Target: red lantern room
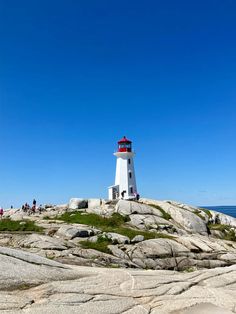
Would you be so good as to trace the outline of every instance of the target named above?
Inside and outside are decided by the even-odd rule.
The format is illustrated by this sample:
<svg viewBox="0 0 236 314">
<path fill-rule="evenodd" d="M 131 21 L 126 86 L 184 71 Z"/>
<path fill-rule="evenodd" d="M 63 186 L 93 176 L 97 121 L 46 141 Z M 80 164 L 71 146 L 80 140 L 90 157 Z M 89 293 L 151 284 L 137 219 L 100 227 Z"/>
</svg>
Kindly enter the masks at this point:
<svg viewBox="0 0 236 314">
<path fill-rule="evenodd" d="M 131 152 L 132 150 L 132 142 L 129 140 L 124 136 L 119 142 L 118 140 L 118 152 Z"/>
</svg>

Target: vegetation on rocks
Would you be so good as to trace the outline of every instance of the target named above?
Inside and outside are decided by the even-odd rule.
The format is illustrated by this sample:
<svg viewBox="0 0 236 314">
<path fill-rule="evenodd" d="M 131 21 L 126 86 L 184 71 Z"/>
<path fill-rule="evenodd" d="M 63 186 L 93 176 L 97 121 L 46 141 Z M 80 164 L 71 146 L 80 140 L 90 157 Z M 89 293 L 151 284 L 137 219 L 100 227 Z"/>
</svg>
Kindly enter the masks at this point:
<svg viewBox="0 0 236 314">
<path fill-rule="evenodd" d="M 41 232 L 43 231 L 43 228 L 36 225 L 35 224 L 33 221 L 26 220 L 20 221 L 14 221 L 8 218 L 6 219 L 4 219 L 0 220 L 0 232 L 5 231 L 9 231 L 13 232 L 16 231 Z"/>
<path fill-rule="evenodd" d="M 205 218 L 203 215 L 202 217 L 201 210 L 195 210 L 194 213 L 195 214 L 200 218 L 203 220 L 205 220 Z"/>
<path fill-rule="evenodd" d="M 236 238 L 235 229 L 234 229 L 227 225 L 221 224 L 208 224 L 209 229 L 212 230 L 216 230 L 222 232 L 223 236 L 223 239 L 226 240 L 232 241 L 236 241 Z"/>
<path fill-rule="evenodd" d="M 110 254 L 111 252 L 108 247 L 108 245 L 112 244 L 112 240 L 107 238 L 108 237 L 99 236 L 97 242 L 92 242 L 85 240 L 87 241 L 80 241 L 80 245 L 85 249 L 92 249 L 105 253 Z"/>
<path fill-rule="evenodd" d="M 144 236 L 144 240 L 152 239 L 157 238 L 164 238 L 173 239 L 173 237 L 167 234 L 154 232 L 144 231 L 139 230 L 132 228 L 126 226 L 125 223 L 129 221 L 129 217 L 120 215 L 119 213 L 115 213 L 110 217 L 103 217 L 99 215 L 92 213 L 70 212 L 69 214 L 68 212 L 56 217 L 56 219 L 64 221 L 68 223 L 74 223 L 85 224 L 94 227 L 99 228 L 103 232 L 111 232 L 119 234 L 127 237 L 132 240 L 135 236 L 140 235 Z M 104 236 L 99 236 L 97 242 L 83 241 L 80 242 L 83 248 L 92 249 L 107 253 L 111 253 L 110 252 L 107 246 L 113 242 L 109 239 Z"/>
<path fill-rule="evenodd" d="M 205 212 L 208 216 L 210 218 L 212 218 L 212 212 L 211 214 L 210 210 L 203 208 L 199 208 L 200 210 Z"/>
<path fill-rule="evenodd" d="M 159 210 L 161 212 L 164 219 L 168 220 L 172 219 L 171 215 L 165 211 L 164 210 L 164 209 L 157 205 L 151 204 L 146 204 L 154 208 Z"/>
<path fill-rule="evenodd" d="M 118 227 L 124 223 L 130 221 L 129 217 L 120 215 L 119 213 L 115 213 L 110 217 L 103 217 L 99 215 L 92 213 L 71 212 L 67 212 L 58 217 L 57 215 L 56 219 L 64 221 L 68 223 L 75 223 L 84 224 L 92 226 L 99 228 L 113 228 Z"/>
</svg>

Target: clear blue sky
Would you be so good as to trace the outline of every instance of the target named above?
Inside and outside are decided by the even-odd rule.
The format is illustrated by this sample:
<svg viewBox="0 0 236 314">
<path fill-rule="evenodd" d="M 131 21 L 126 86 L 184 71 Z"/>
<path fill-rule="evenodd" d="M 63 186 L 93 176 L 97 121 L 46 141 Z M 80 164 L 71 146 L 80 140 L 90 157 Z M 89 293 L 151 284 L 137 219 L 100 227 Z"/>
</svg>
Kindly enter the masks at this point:
<svg viewBox="0 0 236 314">
<path fill-rule="evenodd" d="M 236 2 L 232 0 L 165 1 L 153 0 L 88 1 L 2 0 L 0 4 L 0 159 L 0 206 L 19 205 L 35 197 L 40 202 L 65 203 L 72 197 L 107 197 L 107 186 L 114 184 L 115 158 L 112 154 L 116 147 L 116 141 L 125 135 L 132 140 L 137 154 L 135 161 L 138 190 L 141 196 L 163 199 L 173 199 L 198 205 L 236 204 L 236 88 Z"/>
</svg>

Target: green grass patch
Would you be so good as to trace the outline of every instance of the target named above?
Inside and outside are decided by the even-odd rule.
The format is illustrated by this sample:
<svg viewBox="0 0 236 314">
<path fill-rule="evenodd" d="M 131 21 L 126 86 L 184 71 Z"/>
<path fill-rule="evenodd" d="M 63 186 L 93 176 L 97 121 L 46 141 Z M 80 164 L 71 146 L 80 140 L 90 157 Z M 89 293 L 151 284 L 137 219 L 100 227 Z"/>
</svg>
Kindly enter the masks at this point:
<svg viewBox="0 0 236 314">
<path fill-rule="evenodd" d="M 165 211 L 164 210 L 164 209 L 157 205 L 151 204 L 147 204 L 147 205 L 159 210 L 161 212 L 164 219 L 168 220 L 172 219 L 171 215 L 169 214 Z"/>
<path fill-rule="evenodd" d="M 0 221 L 0 232 L 3 231 L 25 231 L 42 232 L 43 230 L 43 228 L 36 225 L 35 224 L 33 221 L 26 220 L 20 221 L 14 221 L 10 219 L 3 219 L 1 220 Z"/>
<path fill-rule="evenodd" d="M 97 250 L 104 253 L 110 254 L 111 252 L 108 247 L 108 245 L 112 244 L 112 241 L 109 239 L 105 237 L 99 236 L 97 242 L 92 242 L 85 240 L 87 241 L 80 241 L 80 245 L 85 249 L 92 249 Z"/>
<path fill-rule="evenodd" d="M 212 230 L 217 230 L 223 232 L 228 231 L 230 230 L 230 226 L 222 224 L 208 224 L 209 229 Z"/>
<path fill-rule="evenodd" d="M 65 213 L 60 216 L 55 217 L 54 220 L 56 219 L 58 220 L 62 220 L 68 223 L 75 223 L 84 224 L 92 226 L 99 228 L 106 228 L 113 227 L 111 228 L 117 227 L 130 220 L 129 217 L 120 215 L 119 213 L 114 213 L 111 217 L 107 218 L 93 213 L 88 213 L 74 212 L 68 213 L 69 212 Z"/>
</svg>

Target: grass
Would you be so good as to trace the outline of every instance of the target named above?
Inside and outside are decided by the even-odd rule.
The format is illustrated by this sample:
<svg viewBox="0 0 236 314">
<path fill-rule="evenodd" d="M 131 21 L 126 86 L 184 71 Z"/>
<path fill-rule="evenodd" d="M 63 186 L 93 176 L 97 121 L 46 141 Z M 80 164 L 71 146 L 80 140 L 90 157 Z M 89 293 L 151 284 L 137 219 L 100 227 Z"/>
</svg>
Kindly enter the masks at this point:
<svg viewBox="0 0 236 314">
<path fill-rule="evenodd" d="M 194 213 L 196 215 L 203 220 L 205 220 L 205 217 L 201 215 L 201 211 L 199 210 L 195 210 Z"/>
<path fill-rule="evenodd" d="M 223 233 L 223 237 L 221 237 L 225 240 L 234 241 L 236 241 L 236 237 L 235 230 L 232 230 L 230 226 L 222 224 L 208 224 L 209 229 L 212 230 L 217 230 Z"/>
<path fill-rule="evenodd" d="M 27 231 L 42 232 L 43 230 L 43 228 L 36 225 L 35 224 L 33 221 L 26 220 L 22 221 L 14 221 L 10 219 L 3 219 L 1 220 L 0 221 L 0 232 L 3 231 Z"/>
<path fill-rule="evenodd" d="M 160 207 L 160 206 L 152 204 L 147 204 L 147 205 L 159 210 L 161 212 L 164 219 L 168 220 L 172 219 L 171 215 L 167 213 L 167 212 L 163 210 L 164 209 Z"/>
<path fill-rule="evenodd" d="M 105 253 L 110 254 L 111 252 L 108 247 L 108 245 L 112 244 L 112 241 L 109 239 L 105 237 L 99 236 L 97 242 L 92 242 L 85 240 L 87 241 L 80 241 L 80 245 L 85 249 L 92 249 Z"/>
<path fill-rule="evenodd" d="M 209 218 L 212 218 L 212 214 L 211 214 L 210 210 L 203 208 L 199 208 L 199 210 L 203 211 L 207 214 Z"/>
<path fill-rule="evenodd" d="M 129 217 L 120 215 L 119 213 L 114 213 L 111 217 L 107 218 L 93 213 L 69 212 L 71 213 L 65 213 L 60 216 L 57 216 L 55 219 L 64 221 L 68 223 L 77 223 L 89 225 L 95 227 L 99 229 L 103 232 L 112 232 L 117 233 L 121 235 L 127 236 L 131 240 L 137 235 L 143 235 L 145 240 L 157 238 L 162 238 L 175 239 L 171 236 L 166 234 L 139 230 L 127 227 L 125 223 L 129 221 Z M 111 240 L 103 236 L 99 236 L 97 242 L 84 241 L 80 241 L 81 247 L 88 249 L 94 249 L 106 253 L 111 253 L 107 245 L 113 244 Z"/>
<path fill-rule="evenodd" d="M 92 213 L 91 214 L 87 214 L 79 212 L 71 212 L 69 213 L 65 213 L 60 216 L 55 217 L 54 219 L 61 220 L 62 220 L 68 223 L 77 223 L 84 224 L 92 226 L 99 228 L 114 228 L 119 226 L 124 223 L 130 221 L 129 217 L 120 215 L 121 214 L 115 213 L 110 217 L 108 218 Z"/>
</svg>

